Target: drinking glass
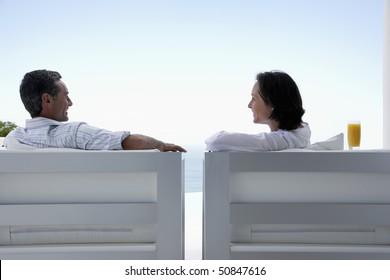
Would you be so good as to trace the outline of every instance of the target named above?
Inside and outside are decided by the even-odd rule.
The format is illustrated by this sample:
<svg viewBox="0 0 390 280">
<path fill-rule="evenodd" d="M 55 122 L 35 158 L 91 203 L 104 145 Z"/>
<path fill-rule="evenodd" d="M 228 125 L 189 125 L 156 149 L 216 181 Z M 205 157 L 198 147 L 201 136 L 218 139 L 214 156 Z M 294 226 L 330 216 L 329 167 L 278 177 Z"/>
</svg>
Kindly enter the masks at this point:
<svg viewBox="0 0 390 280">
<path fill-rule="evenodd" d="M 348 127 L 347 131 L 348 137 L 348 146 L 350 150 L 357 149 L 359 149 L 360 145 L 361 137 L 361 126 L 360 121 L 352 121 L 348 123 Z"/>
</svg>

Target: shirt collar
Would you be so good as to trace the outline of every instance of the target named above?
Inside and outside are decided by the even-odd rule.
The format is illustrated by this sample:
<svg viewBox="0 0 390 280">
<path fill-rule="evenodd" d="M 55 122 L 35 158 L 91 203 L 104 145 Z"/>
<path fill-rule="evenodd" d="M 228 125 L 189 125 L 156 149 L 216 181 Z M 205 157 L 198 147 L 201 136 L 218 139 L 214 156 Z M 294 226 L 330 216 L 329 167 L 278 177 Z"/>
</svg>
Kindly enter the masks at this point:
<svg viewBox="0 0 390 280">
<path fill-rule="evenodd" d="M 55 120 L 42 117 L 35 117 L 37 118 L 27 119 L 26 122 L 26 129 L 31 129 L 38 128 L 46 126 L 55 125 L 57 126 L 62 124 L 62 123 Z"/>
</svg>

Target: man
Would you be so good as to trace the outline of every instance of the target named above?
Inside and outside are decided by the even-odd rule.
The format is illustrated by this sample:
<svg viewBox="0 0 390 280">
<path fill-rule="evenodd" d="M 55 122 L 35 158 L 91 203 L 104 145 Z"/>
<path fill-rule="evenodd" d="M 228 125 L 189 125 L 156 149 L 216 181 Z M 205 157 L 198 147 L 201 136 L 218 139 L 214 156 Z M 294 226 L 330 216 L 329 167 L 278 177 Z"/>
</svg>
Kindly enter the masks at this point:
<svg viewBox="0 0 390 280">
<path fill-rule="evenodd" d="M 55 71 L 43 70 L 36 70 L 25 74 L 20 86 L 20 93 L 22 101 L 26 109 L 30 114 L 32 119 L 26 120 L 26 127 L 14 130 L 9 135 L 24 144 L 41 148 L 47 148 L 51 147 L 80 149 L 89 150 L 126 150 L 157 149 L 161 151 L 170 151 L 185 152 L 185 149 L 177 145 L 162 142 L 152 137 L 138 134 L 131 134 L 127 131 L 121 131 L 113 132 L 91 126 L 83 122 L 68 122 L 68 110 L 73 104 L 69 96 L 68 90 L 59 73 Z M 7 138 L 4 145 L 7 149 Z"/>
</svg>

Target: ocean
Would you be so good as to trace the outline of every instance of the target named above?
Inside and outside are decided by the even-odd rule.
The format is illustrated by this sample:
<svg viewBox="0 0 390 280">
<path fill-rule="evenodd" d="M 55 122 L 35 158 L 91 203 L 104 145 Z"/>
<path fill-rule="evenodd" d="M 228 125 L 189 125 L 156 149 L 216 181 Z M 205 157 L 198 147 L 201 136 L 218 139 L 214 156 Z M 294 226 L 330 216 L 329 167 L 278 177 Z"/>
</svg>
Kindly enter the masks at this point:
<svg viewBox="0 0 390 280">
<path fill-rule="evenodd" d="M 188 153 L 184 153 L 183 156 L 185 159 L 185 192 L 189 193 L 190 192 L 201 192 L 203 187 L 202 188 L 203 182 L 203 162 L 205 150 L 205 146 L 203 145 L 196 146 L 184 146 Z"/>
</svg>

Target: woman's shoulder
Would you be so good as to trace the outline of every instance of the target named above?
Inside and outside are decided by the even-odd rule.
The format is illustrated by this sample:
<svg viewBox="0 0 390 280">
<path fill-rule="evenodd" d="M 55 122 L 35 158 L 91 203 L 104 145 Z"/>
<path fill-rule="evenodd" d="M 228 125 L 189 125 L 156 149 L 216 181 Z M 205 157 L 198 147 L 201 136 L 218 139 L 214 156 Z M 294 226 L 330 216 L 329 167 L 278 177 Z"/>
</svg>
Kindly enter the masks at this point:
<svg viewBox="0 0 390 280">
<path fill-rule="evenodd" d="M 311 132 L 310 127 L 308 123 L 302 123 L 302 126 L 294 130 L 279 130 L 274 134 L 277 134 L 285 140 L 287 144 L 287 148 L 302 148 L 307 146 L 310 145 Z"/>
</svg>

